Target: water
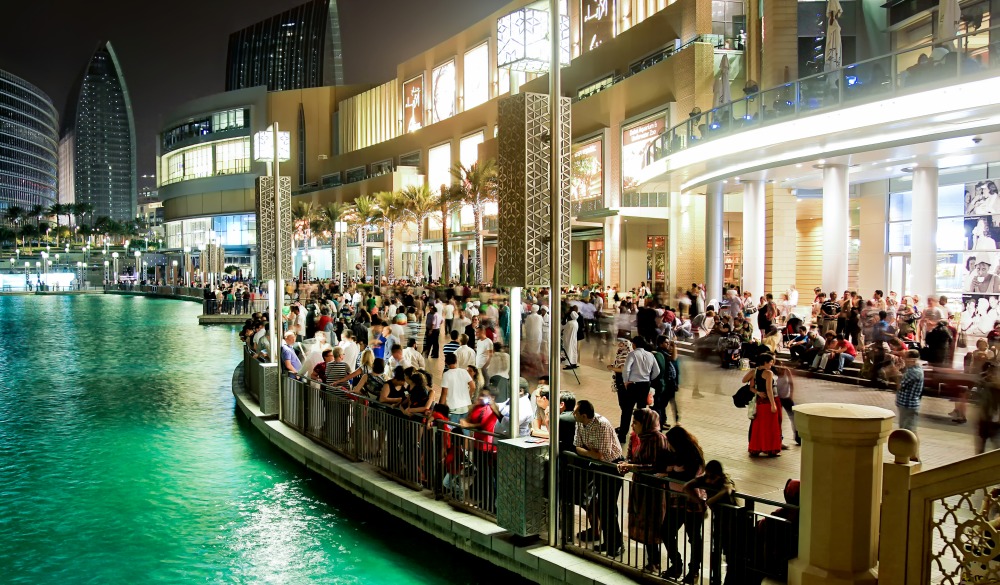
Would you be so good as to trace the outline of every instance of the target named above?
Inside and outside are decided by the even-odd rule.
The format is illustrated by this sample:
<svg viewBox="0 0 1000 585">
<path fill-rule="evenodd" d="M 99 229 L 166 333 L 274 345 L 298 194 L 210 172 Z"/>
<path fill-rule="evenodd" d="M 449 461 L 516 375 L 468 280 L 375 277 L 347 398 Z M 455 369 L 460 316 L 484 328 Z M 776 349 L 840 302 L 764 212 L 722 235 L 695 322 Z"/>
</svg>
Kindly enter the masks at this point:
<svg viewBox="0 0 1000 585">
<path fill-rule="evenodd" d="M 240 357 L 238 331 L 233 327 L 198 327 L 199 304 L 179 301 L 105 295 L 76 297 L 0 296 L 0 580 L 6 583 L 261 583 L 472 583 L 482 575 L 518 582 L 517 578 L 433 539 L 302 470 L 235 415 L 230 376 Z"/>
</svg>

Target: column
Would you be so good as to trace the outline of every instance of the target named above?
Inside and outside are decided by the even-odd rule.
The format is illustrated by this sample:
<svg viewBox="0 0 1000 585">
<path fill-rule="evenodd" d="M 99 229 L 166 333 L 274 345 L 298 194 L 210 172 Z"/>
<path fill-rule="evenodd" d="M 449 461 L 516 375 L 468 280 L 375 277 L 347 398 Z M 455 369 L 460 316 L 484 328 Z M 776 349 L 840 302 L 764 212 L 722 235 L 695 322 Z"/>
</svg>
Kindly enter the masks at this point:
<svg viewBox="0 0 1000 585">
<path fill-rule="evenodd" d="M 706 301 L 722 298 L 723 278 L 723 249 L 724 245 L 723 218 L 724 196 L 722 182 L 708 185 L 706 193 L 705 236 L 706 245 L 705 268 Z"/>
<path fill-rule="evenodd" d="M 764 284 L 765 264 L 765 181 L 746 181 L 744 185 L 743 210 L 743 226 L 742 247 L 743 251 L 742 290 L 751 292 L 754 299 L 765 294 Z"/>
<path fill-rule="evenodd" d="M 937 255 L 936 242 L 938 215 L 938 168 L 922 167 L 913 168 L 911 259 L 910 268 L 912 275 L 912 293 L 919 294 L 922 300 L 936 295 L 936 259 Z"/>
<path fill-rule="evenodd" d="M 796 283 L 796 256 L 797 236 L 796 213 L 796 196 L 788 189 L 778 188 L 768 184 L 765 190 L 765 264 L 764 289 L 774 294 L 776 300 L 780 300 L 780 294 Z"/>
<path fill-rule="evenodd" d="M 621 268 L 621 248 L 623 243 L 621 239 L 621 216 L 616 215 L 605 218 L 603 239 L 604 243 L 604 286 L 614 286 L 621 290 L 622 277 Z"/>
<path fill-rule="evenodd" d="M 848 288 L 848 271 L 849 203 L 848 166 L 836 164 L 823 167 L 824 177 L 822 208 L 823 214 L 822 287 L 823 291 L 828 293 L 832 291 L 841 292 Z"/>
<path fill-rule="evenodd" d="M 878 580 L 876 571 L 881 490 L 881 475 L 884 444 L 892 428 L 893 412 L 877 407 L 848 404 L 813 403 L 794 407 L 796 425 L 803 440 L 801 452 L 801 483 L 798 557 L 789 563 L 789 585 L 833 585 L 876 584 Z"/>
</svg>

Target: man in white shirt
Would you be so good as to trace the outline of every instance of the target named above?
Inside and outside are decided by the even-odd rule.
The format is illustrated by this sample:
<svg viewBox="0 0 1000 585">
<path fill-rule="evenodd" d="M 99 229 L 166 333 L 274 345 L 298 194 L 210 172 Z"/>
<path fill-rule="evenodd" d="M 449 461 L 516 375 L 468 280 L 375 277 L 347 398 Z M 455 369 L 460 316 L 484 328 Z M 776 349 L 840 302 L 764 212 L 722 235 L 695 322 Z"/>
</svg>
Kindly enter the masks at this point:
<svg viewBox="0 0 1000 585">
<path fill-rule="evenodd" d="M 417 369 L 426 369 L 426 363 L 424 357 L 416 348 L 417 341 L 415 337 L 411 337 L 407 342 L 407 346 L 403 351 L 403 362 Z"/>
<path fill-rule="evenodd" d="M 493 342 L 489 340 L 486 334 L 486 327 L 480 326 L 477 331 L 476 354 L 476 364 L 480 371 L 485 374 L 485 369 L 489 362 L 493 354 Z"/>
<path fill-rule="evenodd" d="M 450 334 L 455 316 L 455 306 L 454 301 L 449 301 L 443 305 L 442 315 L 445 322 L 445 327 L 444 331 L 446 335 Z"/>
<path fill-rule="evenodd" d="M 537 305 L 531 305 L 523 325 L 522 343 L 525 352 L 532 355 L 537 355 L 540 351 L 540 347 L 542 334 L 543 320 L 537 311 L 538 309 Z"/>
<path fill-rule="evenodd" d="M 631 340 L 634 348 L 627 356 L 622 373 L 626 395 L 624 400 L 619 396 L 619 401 L 621 409 L 621 425 L 618 430 L 618 435 L 620 442 L 624 443 L 628 432 L 631 427 L 631 422 L 633 409 L 646 407 L 652 379 L 659 377 L 660 370 L 655 358 L 646 348 L 646 342 L 644 338 L 637 336 Z"/>
<path fill-rule="evenodd" d="M 519 384 L 519 399 L 518 406 L 519 430 L 518 437 L 530 436 L 531 426 L 535 414 L 530 395 L 528 393 L 528 382 L 522 377 Z M 492 403 L 491 405 L 499 420 L 495 429 L 495 433 L 510 437 L 511 420 L 510 415 L 510 398 L 500 403 Z"/>
<path fill-rule="evenodd" d="M 445 357 L 445 369 L 441 381 L 441 402 L 446 404 L 449 408 L 449 419 L 454 423 L 458 424 L 470 410 L 473 396 L 476 390 L 474 382 L 465 368 L 458 368 L 455 354 L 450 354 Z"/>
<path fill-rule="evenodd" d="M 499 376 L 509 380 L 510 374 L 510 357 L 508 353 L 504 352 L 502 343 L 498 342 L 493 342 L 493 349 L 489 363 L 484 374 L 486 380 L 490 380 L 494 376 Z"/>
<path fill-rule="evenodd" d="M 468 366 L 476 364 L 476 351 L 468 345 L 468 338 L 464 333 L 459 336 L 459 348 L 453 353 L 456 357 L 459 369 L 467 369 Z"/>
<path fill-rule="evenodd" d="M 468 303 L 466 310 L 466 314 L 470 319 L 480 314 L 479 308 L 479 301 L 475 301 Z"/>
<path fill-rule="evenodd" d="M 360 353 L 360 347 L 356 342 L 353 332 L 349 329 L 345 329 L 343 332 L 342 339 L 338 346 L 342 348 L 344 352 L 344 361 L 352 371 Z"/>
</svg>

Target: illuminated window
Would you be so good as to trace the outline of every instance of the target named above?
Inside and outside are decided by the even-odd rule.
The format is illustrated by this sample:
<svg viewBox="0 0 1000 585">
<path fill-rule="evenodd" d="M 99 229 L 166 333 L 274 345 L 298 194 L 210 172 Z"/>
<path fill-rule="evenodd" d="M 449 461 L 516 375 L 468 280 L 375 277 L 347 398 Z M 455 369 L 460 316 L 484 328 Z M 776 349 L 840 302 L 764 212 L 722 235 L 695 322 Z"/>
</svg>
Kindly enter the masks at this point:
<svg viewBox="0 0 1000 585">
<path fill-rule="evenodd" d="M 411 132 L 420 129 L 423 125 L 423 74 L 404 83 L 403 90 L 404 126 L 405 132 Z"/>
<path fill-rule="evenodd" d="M 212 163 L 212 145 L 203 145 L 184 151 L 184 180 L 211 176 L 213 174 Z"/>
<path fill-rule="evenodd" d="M 478 133 L 462 138 L 460 142 L 460 151 L 459 156 L 461 164 L 467 168 L 478 160 L 478 145 L 484 141 L 484 132 L 478 132 Z"/>
<path fill-rule="evenodd" d="M 428 153 L 427 173 L 428 179 L 428 184 L 431 189 L 437 189 L 442 185 L 449 185 L 452 183 L 451 166 L 451 143 L 446 143 L 430 149 Z"/>
<path fill-rule="evenodd" d="M 451 60 L 434 69 L 432 75 L 432 93 L 433 97 L 432 108 L 432 122 L 437 122 L 451 117 L 455 114 L 456 88 L 456 76 L 455 61 Z"/>
<path fill-rule="evenodd" d="M 233 140 L 220 142 L 215 145 L 216 151 L 216 167 L 215 174 L 219 175 L 243 173 L 249 172 L 250 160 L 250 142 L 249 138 L 244 138 Z"/>
<path fill-rule="evenodd" d="M 464 109 L 467 110 L 486 102 L 489 98 L 489 60 L 488 43 L 484 43 L 465 53 L 464 60 Z"/>
</svg>

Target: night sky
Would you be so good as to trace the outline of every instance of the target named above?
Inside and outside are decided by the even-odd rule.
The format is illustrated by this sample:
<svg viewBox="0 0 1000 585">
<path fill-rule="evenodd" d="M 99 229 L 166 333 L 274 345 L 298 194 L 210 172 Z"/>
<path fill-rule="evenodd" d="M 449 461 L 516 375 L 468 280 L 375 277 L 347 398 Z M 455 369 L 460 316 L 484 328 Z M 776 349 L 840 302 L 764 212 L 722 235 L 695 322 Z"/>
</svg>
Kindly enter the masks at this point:
<svg viewBox="0 0 1000 585">
<path fill-rule="evenodd" d="M 109 0 L 5 0 L 0 3 L 4 24 L 0 40 L 0 68 L 22 77 L 48 93 L 62 116 L 72 87 L 100 40 L 111 40 L 121 62 L 132 101 L 137 128 L 138 174 L 153 174 L 155 166 L 155 138 L 162 116 L 185 101 L 223 91 L 228 37 L 230 33 L 304 2 L 306 0 L 171 0 L 164 2 Z M 381 83 L 394 77 L 397 64 L 455 34 L 507 4 L 508 0 L 339 0 L 346 83 Z M 152 180 L 139 180 L 139 186 L 153 186 Z"/>
</svg>

